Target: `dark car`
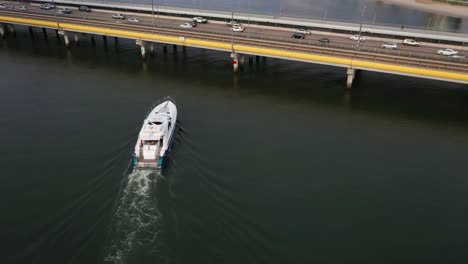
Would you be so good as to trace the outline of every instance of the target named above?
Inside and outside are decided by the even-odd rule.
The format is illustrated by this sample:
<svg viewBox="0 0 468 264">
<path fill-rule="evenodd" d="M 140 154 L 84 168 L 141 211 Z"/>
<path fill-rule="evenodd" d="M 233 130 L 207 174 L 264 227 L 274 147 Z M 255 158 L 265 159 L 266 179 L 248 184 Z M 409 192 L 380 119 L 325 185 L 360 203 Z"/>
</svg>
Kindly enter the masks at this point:
<svg viewBox="0 0 468 264">
<path fill-rule="evenodd" d="M 91 12 L 91 9 L 87 6 L 82 5 L 82 6 L 79 7 L 79 11 L 84 12 Z"/>
<path fill-rule="evenodd" d="M 291 35 L 291 38 L 300 39 L 304 39 L 305 37 L 305 35 L 300 33 L 295 33 Z"/>
<path fill-rule="evenodd" d="M 197 27 L 197 23 L 198 22 L 195 21 L 191 22 L 192 27 Z"/>
<path fill-rule="evenodd" d="M 55 9 L 55 5 L 51 3 L 45 3 L 40 5 L 40 9 L 48 10 L 53 9 Z"/>
<path fill-rule="evenodd" d="M 57 10 L 57 14 L 71 14 L 72 12 L 73 11 L 67 8 L 64 9 L 61 9 Z"/>
<path fill-rule="evenodd" d="M 330 42 L 331 41 L 327 38 L 322 38 L 317 40 L 319 44 L 329 44 Z"/>
</svg>

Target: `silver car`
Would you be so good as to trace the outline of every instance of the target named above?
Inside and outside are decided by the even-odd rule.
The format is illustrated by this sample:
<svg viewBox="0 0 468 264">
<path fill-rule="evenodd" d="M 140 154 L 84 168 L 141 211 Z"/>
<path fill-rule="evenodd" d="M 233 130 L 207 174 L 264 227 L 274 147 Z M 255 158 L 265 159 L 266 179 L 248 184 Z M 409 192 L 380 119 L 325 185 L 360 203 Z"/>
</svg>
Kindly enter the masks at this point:
<svg viewBox="0 0 468 264">
<path fill-rule="evenodd" d="M 382 44 L 381 48 L 388 49 L 397 49 L 398 47 L 396 43 L 385 43 L 383 44 Z"/>
<path fill-rule="evenodd" d="M 128 22 L 135 23 L 139 23 L 139 20 L 136 18 L 130 18 L 129 20 L 128 18 Z"/>
</svg>

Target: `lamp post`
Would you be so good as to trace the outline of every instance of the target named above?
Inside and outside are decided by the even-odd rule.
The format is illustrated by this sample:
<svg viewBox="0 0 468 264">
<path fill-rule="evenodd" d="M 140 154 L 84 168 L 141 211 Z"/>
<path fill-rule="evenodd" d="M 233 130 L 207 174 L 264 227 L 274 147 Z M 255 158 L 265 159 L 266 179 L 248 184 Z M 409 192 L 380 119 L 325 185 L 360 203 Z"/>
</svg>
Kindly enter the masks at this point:
<svg viewBox="0 0 468 264">
<path fill-rule="evenodd" d="M 156 14 L 159 20 L 159 12 L 160 4 L 160 0 L 158 0 L 157 5 Z M 167 3 L 166 4 L 167 6 Z"/>
<path fill-rule="evenodd" d="M 360 19 L 360 24 L 358 37 L 357 46 L 358 51 L 360 47 L 361 36 L 362 32 L 362 21 L 367 7 L 368 6 L 364 5 L 362 13 Z"/>
<path fill-rule="evenodd" d="M 230 21 L 231 25 L 231 48 L 233 53 L 234 51 L 234 42 L 233 38 L 234 34 L 234 31 L 232 27 L 234 26 L 233 23 L 233 17 L 234 11 L 232 11 L 231 18 L 231 23 Z"/>
<path fill-rule="evenodd" d="M 61 29 L 60 28 L 58 19 L 57 15 L 57 11 L 54 9 L 56 9 L 55 0 L 51 1 L 53 2 L 54 10 L 55 17 L 57 26 L 57 30 Z"/>
<path fill-rule="evenodd" d="M 155 27 L 155 23 L 154 8 L 154 0 L 152 0 L 152 17 L 153 29 Z"/>
</svg>

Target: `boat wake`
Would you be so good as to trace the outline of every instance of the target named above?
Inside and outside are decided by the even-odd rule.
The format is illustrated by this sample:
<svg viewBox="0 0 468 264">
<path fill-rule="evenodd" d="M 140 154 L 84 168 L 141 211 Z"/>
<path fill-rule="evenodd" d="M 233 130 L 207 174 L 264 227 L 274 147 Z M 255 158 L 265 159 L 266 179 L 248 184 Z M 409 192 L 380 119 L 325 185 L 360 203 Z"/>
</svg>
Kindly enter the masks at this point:
<svg viewBox="0 0 468 264">
<path fill-rule="evenodd" d="M 156 197 L 156 190 L 158 183 L 164 180 L 163 176 L 155 171 L 145 170 L 136 170 L 128 175 L 127 183 L 120 195 L 116 209 L 112 220 L 111 229 L 109 233 L 109 244 L 105 260 L 106 263 L 142 263 L 145 256 L 154 260 L 160 258 L 164 261 L 164 255 L 161 251 L 163 240 L 162 233 L 163 227 L 162 214 L 158 209 Z"/>
</svg>

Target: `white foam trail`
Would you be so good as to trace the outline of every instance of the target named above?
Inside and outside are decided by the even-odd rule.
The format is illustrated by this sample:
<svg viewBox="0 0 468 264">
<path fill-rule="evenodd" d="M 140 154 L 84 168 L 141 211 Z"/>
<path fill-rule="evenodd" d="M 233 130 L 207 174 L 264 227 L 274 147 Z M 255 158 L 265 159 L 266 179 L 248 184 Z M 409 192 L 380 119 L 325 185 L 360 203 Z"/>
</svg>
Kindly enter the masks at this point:
<svg viewBox="0 0 468 264">
<path fill-rule="evenodd" d="M 127 263 L 128 255 L 138 249 L 150 248 L 156 244 L 158 238 L 162 237 L 161 231 L 162 229 L 162 216 L 157 207 L 155 196 L 155 190 L 158 180 L 163 179 L 161 175 L 153 171 L 142 170 L 136 171 L 128 175 L 128 182 L 122 193 L 114 215 L 110 233 L 110 243 L 105 261 L 112 263 Z M 156 251 L 152 248 L 151 251 Z"/>
</svg>

